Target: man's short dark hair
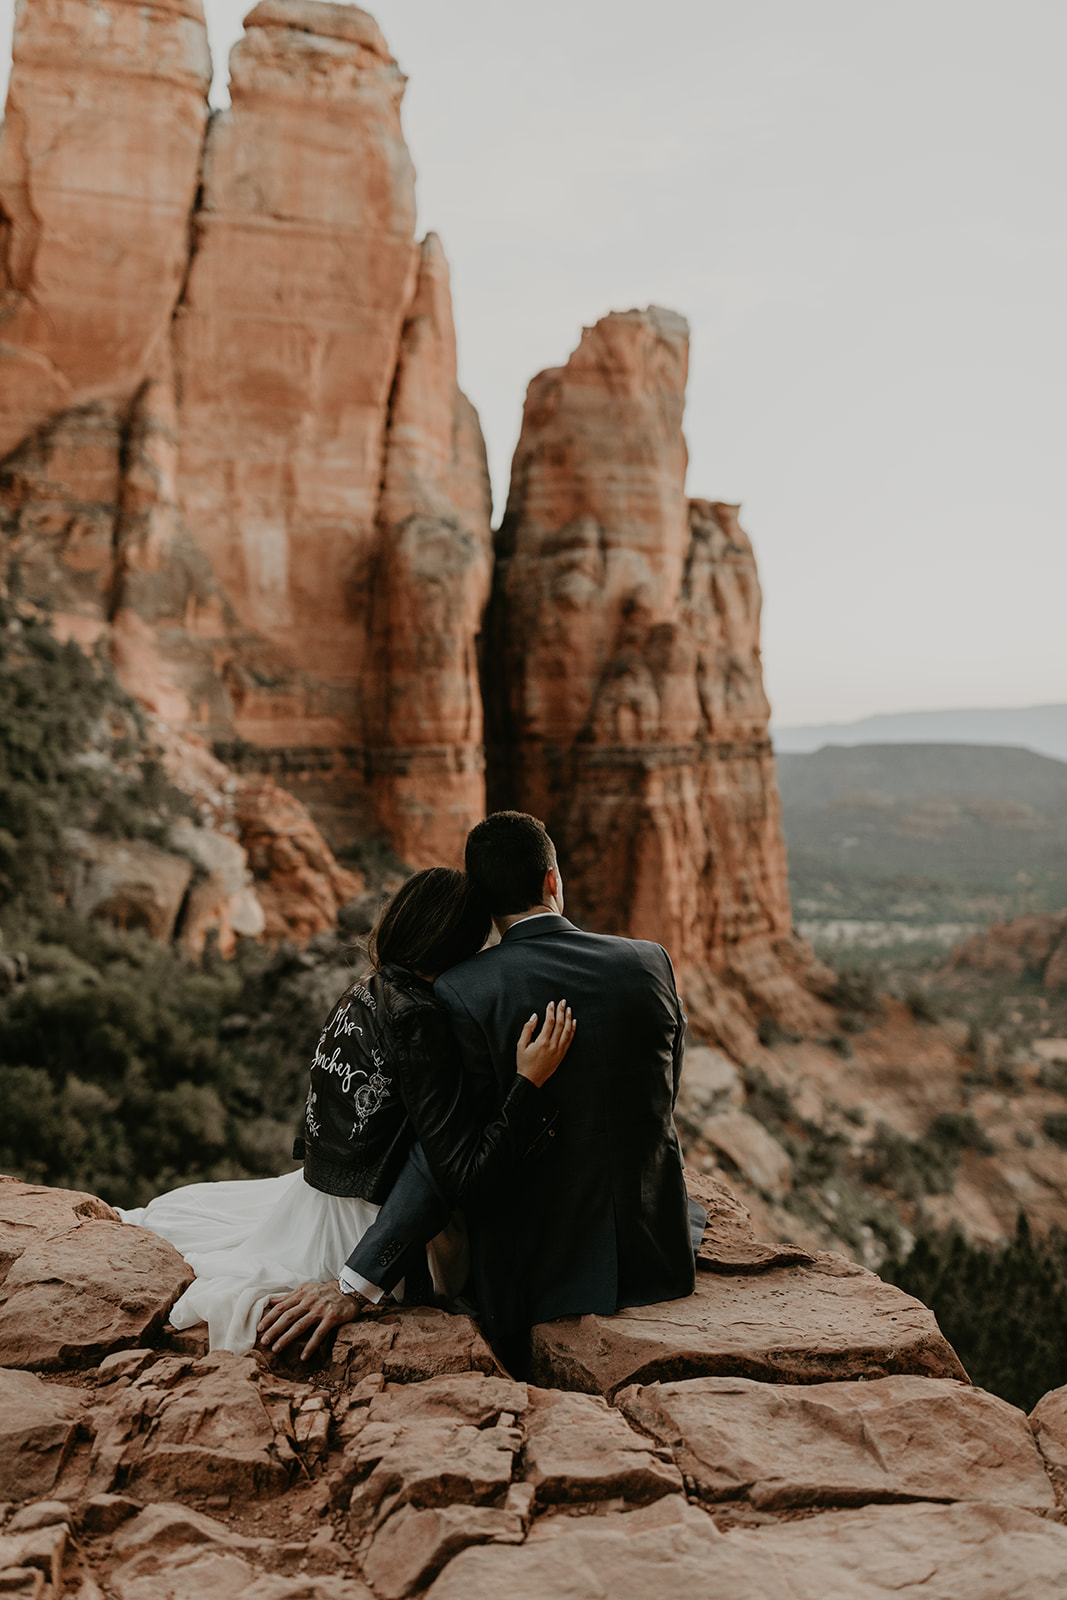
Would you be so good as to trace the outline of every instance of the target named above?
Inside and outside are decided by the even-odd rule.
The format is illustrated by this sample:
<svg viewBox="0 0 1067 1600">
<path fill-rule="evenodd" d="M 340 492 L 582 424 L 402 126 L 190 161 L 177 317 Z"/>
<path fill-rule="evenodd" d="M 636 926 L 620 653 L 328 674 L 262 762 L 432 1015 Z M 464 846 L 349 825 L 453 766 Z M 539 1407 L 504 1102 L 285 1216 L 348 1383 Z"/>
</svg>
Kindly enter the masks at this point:
<svg viewBox="0 0 1067 1600">
<path fill-rule="evenodd" d="M 555 849 L 543 823 L 532 815 L 510 810 L 492 813 L 471 830 L 466 840 L 465 861 L 467 873 L 482 892 L 494 917 L 522 913 L 541 903 L 545 876 L 556 864 Z"/>
</svg>

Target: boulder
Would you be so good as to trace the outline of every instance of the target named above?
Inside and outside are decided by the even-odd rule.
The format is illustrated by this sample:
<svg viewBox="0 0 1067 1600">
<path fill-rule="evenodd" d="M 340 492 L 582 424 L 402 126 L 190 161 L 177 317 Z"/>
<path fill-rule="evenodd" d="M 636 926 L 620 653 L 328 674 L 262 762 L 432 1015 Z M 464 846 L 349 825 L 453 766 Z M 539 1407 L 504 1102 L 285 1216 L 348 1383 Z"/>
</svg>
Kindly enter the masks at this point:
<svg viewBox="0 0 1067 1600">
<path fill-rule="evenodd" d="M 128 1488 L 143 1499 L 172 1499 L 209 1494 L 241 1494 L 249 1498 L 264 1493 L 280 1493 L 288 1482 L 288 1473 L 274 1452 L 275 1433 L 256 1384 L 257 1363 L 251 1355 L 230 1355 L 229 1350 L 217 1350 L 195 1363 L 173 1389 L 157 1389 L 152 1369 L 135 1386 L 147 1406 L 139 1415 L 140 1430 L 123 1453 L 119 1471 Z M 153 1421 L 146 1430 L 146 1415 Z"/>
<path fill-rule="evenodd" d="M 65 1501 L 45 1500 L 24 1505 L 14 1513 L 6 1525 L 5 1531 L 10 1534 L 19 1533 L 57 1526 L 61 1524 L 69 1528 L 72 1518 L 71 1508 Z"/>
<path fill-rule="evenodd" d="M 364 1584 L 333 1576 L 284 1577 L 271 1571 L 278 1563 L 279 1547 L 270 1539 L 247 1538 L 208 1515 L 175 1503 L 165 1502 L 147 1508 L 117 1532 L 112 1547 L 112 1567 L 108 1575 L 108 1590 L 119 1600 L 200 1600 L 209 1595 L 212 1600 L 374 1600 Z"/>
<path fill-rule="evenodd" d="M 50 1233 L 27 1245 L 9 1270 L 0 1289 L 0 1362 L 5 1366 L 53 1371 L 91 1366 L 113 1351 L 140 1346 L 160 1330 L 172 1305 L 193 1279 L 189 1268 L 170 1244 L 144 1229 L 94 1217 L 62 1233 Z"/>
<path fill-rule="evenodd" d="M 831 1382 L 805 1386 L 760 1383 L 740 1378 L 701 1378 L 623 1390 L 617 1398 L 626 1416 L 647 1435 L 673 1448 L 674 1458 L 692 1489 L 709 1503 L 743 1498 L 759 1510 L 780 1510 L 813 1505 L 842 1506 L 897 1499 L 981 1501 L 1049 1512 L 1057 1503 L 1024 1415 L 998 1397 L 955 1381 L 900 1375 L 863 1382 Z"/>
<path fill-rule="evenodd" d="M 535 1488 L 538 1503 L 592 1501 L 618 1499 L 640 1505 L 683 1490 L 679 1470 L 634 1429 L 599 1396 L 530 1389 L 530 1409 L 525 1420 L 524 1479 Z"/>
<path fill-rule="evenodd" d="M 269 939 L 291 939 L 302 943 L 317 933 L 336 926 L 339 908 L 366 889 L 364 878 L 339 865 L 303 803 L 268 779 L 248 779 L 237 788 L 234 805 L 235 820 L 263 917 L 261 929 Z"/>
<path fill-rule="evenodd" d="M 842 1378 L 876 1378 L 899 1372 L 967 1380 L 959 1360 L 939 1330 L 933 1314 L 917 1300 L 839 1257 L 825 1256 L 808 1268 L 777 1267 L 758 1274 L 699 1273 L 694 1294 L 667 1304 L 633 1307 L 610 1316 L 569 1317 L 535 1327 L 532 1337 L 532 1378 L 537 1384 L 612 1396 L 626 1384 L 686 1377 L 740 1375 L 771 1382 L 813 1383 Z"/>
<path fill-rule="evenodd" d="M 259 1550 L 263 1541 L 241 1535 L 207 1514 L 174 1502 L 160 1502 L 146 1508 L 124 1526 L 114 1539 L 112 1549 L 116 1558 L 125 1563 L 150 1552 L 157 1558 L 177 1550 L 198 1546 L 217 1546 L 252 1554 Z"/>
<path fill-rule="evenodd" d="M 1067 1506 L 1067 1385 L 1049 1392 L 1041 1399 L 1030 1414 L 1029 1423 L 1040 1450 L 1060 1506 Z"/>
<path fill-rule="evenodd" d="M 526 1385 L 504 1377 L 470 1372 L 405 1383 L 390 1382 L 368 1402 L 367 1415 L 371 1422 L 390 1423 L 413 1417 L 425 1420 L 441 1418 L 465 1422 L 480 1428 L 496 1422 L 504 1412 L 514 1417 L 524 1414 L 529 1403 Z"/>
<path fill-rule="evenodd" d="M 97 1493 L 89 1497 L 80 1508 L 79 1523 L 81 1529 L 88 1534 L 111 1534 L 124 1522 L 141 1511 L 142 1505 L 130 1496 L 108 1493 Z"/>
<path fill-rule="evenodd" d="M 156 1351 L 150 1349 L 118 1351 L 104 1358 L 99 1364 L 97 1371 L 97 1383 L 102 1387 L 123 1378 L 134 1379 L 158 1359 Z"/>
<path fill-rule="evenodd" d="M 328 1371 L 331 1380 L 353 1386 L 370 1373 L 382 1373 L 388 1383 L 415 1384 L 441 1375 L 474 1372 L 499 1375 L 503 1370 L 472 1317 L 453 1314 L 431 1307 L 403 1307 L 387 1310 L 379 1319 L 362 1319 L 338 1330 Z"/>
<path fill-rule="evenodd" d="M 710 1116 L 744 1108 L 745 1090 L 738 1067 L 722 1052 L 706 1046 L 686 1043 L 681 1083 L 675 1113 L 680 1129 L 691 1136 L 698 1136 L 704 1121 Z"/>
<path fill-rule="evenodd" d="M 197 881 L 191 886 L 183 911 L 180 934 L 183 947 L 194 956 L 201 955 L 208 933 L 216 934 L 220 954 L 226 958 L 232 956 L 238 937 L 256 938 L 265 931 L 266 917 L 254 889 L 245 851 L 236 839 L 214 829 L 195 826 L 183 817 L 171 828 L 170 841 L 172 848 L 188 856 L 200 870 Z"/>
<path fill-rule="evenodd" d="M 457 1553 L 474 1545 L 493 1544 L 521 1545 L 525 1534 L 521 1516 L 505 1509 L 461 1504 L 419 1509 L 406 1504 L 379 1528 L 362 1560 L 362 1571 L 377 1595 L 387 1600 L 398 1600 L 425 1587 Z"/>
<path fill-rule="evenodd" d="M 73 909 L 83 917 L 110 922 L 121 929 L 139 929 L 166 943 L 173 935 L 194 870 L 189 859 L 139 840 L 117 840 L 68 830 L 69 858 L 72 885 L 70 898 Z"/>
<path fill-rule="evenodd" d="M 288 1473 L 275 1448 L 275 1431 L 256 1383 L 258 1368 L 255 1358 L 218 1351 L 192 1363 L 182 1357 L 158 1362 L 98 1409 L 90 1482 L 100 1493 L 122 1484 L 141 1500 L 200 1498 L 216 1493 L 247 1496 L 280 1492 L 288 1484 Z"/>
<path fill-rule="evenodd" d="M 41 1238 L 68 1231 L 82 1221 L 92 1219 L 119 1221 L 119 1213 L 102 1200 L 88 1193 L 30 1184 L 6 1175 L 0 1175 L 0 1285 L 11 1266 L 29 1245 Z"/>
<path fill-rule="evenodd" d="M 83 1396 L 77 1391 L 46 1383 L 32 1373 L 0 1369 L 0 1499 L 17 1499 L 45 1493 L 52 1488 L 74 1439 L 77 1424 L 84 1408 Z"/>
<path fill-rule="evenodd" d="M 772 1200 L 783 1200 L 792 1188 L 793 1166 L 791 1157 L 778 1141 L 754 1118 L 743 1111 L 733 1110 L 707 1118 L 701 1125 L 701 1138 L 728 1161 L 755 1189 Z"/>
<path fill-rule="evenodd" d="M 749 1531 L 720 1532 L 707 1516 L 678 1498 L 632 1514 L 552 1520 L 516 1550 L 500 1546 L 468 1550 L 456 1557 L 427 1592 L 432 1600 L 541 1600 L 550 1595 L 572 1600 L 646 1600 L 649 1596 L 684 1594 L 744 1600 L 881 1600 L 998 1600 L 1049 1599 L 1067 1595 L 1067 1528 L 1017 1508 L 978 1504 L 885 1506 L 829 1513 Z"/>
<path fill-rule="evenodd" d="M 697 1255 L 698 1270 L 741 1272 L 764 1271 L 771 1267 L 812 1262 L 814 1257 L 802 1247 L 788 1243 L 771 1243 L 758 1239 L 751 1224 L 749 1211 L 728 1186 L 719 1179 L 687 1167 L 684 1172 L 688 1194 L 706 1210 L 707 1220 Z"/>
<path fill-rule="evenodd" d="M 349 1525 L 356 1537 L 374 1528 L 386 1516 L 405 1504 L 423 1507 L 448 1505 L 458 1501 L 468 1505 L 489 1503 L 502 1497 L 511 1481 L 514 1459 L 523 1441 L 517 1428 L 500 1425 L 481 1428 L 442 1419 L 423 1420 L 415 1417 L 396 1423 L 368 1422 L 345 1451 L 344 1474 L 355 1479 L 349 1510 Z"/>
<path fill-rule="evenodd" d="M 61 1593 L 64 1561 L 69 1539 L 68 1528 L 63 1524 L 52 1523 L 29 1531 L 0 1535 L 0 1585 L 3 1584 L 4 1569 L 14 1569 L 18 1572 L 28 1569 L 40 1571 L 51 1585 L 53 1595 Z"/>
</svg>

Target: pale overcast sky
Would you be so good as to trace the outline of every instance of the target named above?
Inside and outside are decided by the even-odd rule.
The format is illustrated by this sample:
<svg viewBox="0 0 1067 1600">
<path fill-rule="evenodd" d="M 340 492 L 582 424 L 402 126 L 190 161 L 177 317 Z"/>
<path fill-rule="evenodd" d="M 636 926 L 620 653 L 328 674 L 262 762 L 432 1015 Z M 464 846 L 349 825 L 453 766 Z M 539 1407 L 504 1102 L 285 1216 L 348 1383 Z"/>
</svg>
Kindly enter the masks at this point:
<svg viewBox="0 0 1067 1600">
<path fill-rule="evenodd" d="M 764 579 L 766 676 L 778 723 L 821 721 L 903 709 L 1067 701 L 1067 547 L 1061 461 L 1067 416 L 1067 205 L 1065 199 L 1067 3 L 1051 0 L 632 0 L 380 0 L 372 9 L 409 80 L 403 120 L 419 174 L 420 226 L 440 232 L 452 265 L 463 384 L 480 410 L 501 510 L 525 386 L 535 370 L 564 361 L 585 324 L 611 310 L 657 302 L 685 313 L 693 334 L 687 423 L 691 494 L 741 501 Z M 247 3 L 207 0 L 220 103 L 225 100 L 226 58 Z M 10 36 L 11 0 L 0 0 L 0 24 Z"/>
</svg>

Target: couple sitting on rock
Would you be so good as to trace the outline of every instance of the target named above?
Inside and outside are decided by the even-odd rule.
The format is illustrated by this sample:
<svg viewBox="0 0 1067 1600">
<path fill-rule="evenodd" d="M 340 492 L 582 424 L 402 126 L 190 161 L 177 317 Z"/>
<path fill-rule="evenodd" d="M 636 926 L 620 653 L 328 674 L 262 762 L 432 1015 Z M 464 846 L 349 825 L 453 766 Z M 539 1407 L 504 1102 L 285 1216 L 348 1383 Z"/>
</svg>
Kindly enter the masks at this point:
<svg viewBox="0 0 1067 1600">
<path fill-rule="evenodd" d="M 563 916 L 563 883 L 554 848 L 542 823 L 524 813 L 495 812 L 469 833 L 465 873 L 437 867 L 413 875 L 388 903 L 371 937 L 371 970 L 350 986 L 329 1015 L 311 1064 L 301 1170 L 273 1180 L 192 1184 L 122 1216 L 169 1239 L 188 1260 L 197 1278 L 170 1313 L 176 1327 L 207 1321 L 212 1348 L 282 1347 L 299 1339 L 308 1359 L 326 1334 L 390 1292 L 408 1301 L 469 1299 L 506 1365 L 521 1371 L 529 1328 L 564 1314 L 600 1313 L 690 1294 L 704 1212 L 687 1198 L 674 1116 L 686 1023 L 667 952 L 654 943 L 583 933 Z M 492 920 L 501 941 L 485 950 Z"/>
</svg>

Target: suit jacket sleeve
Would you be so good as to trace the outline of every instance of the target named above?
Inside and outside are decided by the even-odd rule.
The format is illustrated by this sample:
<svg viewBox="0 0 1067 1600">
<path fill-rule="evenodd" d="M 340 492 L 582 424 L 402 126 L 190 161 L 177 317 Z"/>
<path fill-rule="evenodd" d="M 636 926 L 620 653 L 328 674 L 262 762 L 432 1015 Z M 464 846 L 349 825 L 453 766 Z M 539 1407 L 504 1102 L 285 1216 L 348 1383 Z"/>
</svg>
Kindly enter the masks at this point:
<svg viewBox="0 0 1067 1600">
<path fill-rule="evenodd" d="M 438 1183 L 455 1202 L 467 1203 L 476 1198 L 482 1200 L 510 1174 L 553 1117 L 546 1093 L 516 1074 L 498 1111 L 486 1126 L 486 1112 L 492 1102 L 465 1073 L 462 1055 L 443 1009 L 436 1007 L 423 1009 L 395 1040 L 394 1056 L 399 1087 L 417 1136 Z"/>
</svg>

